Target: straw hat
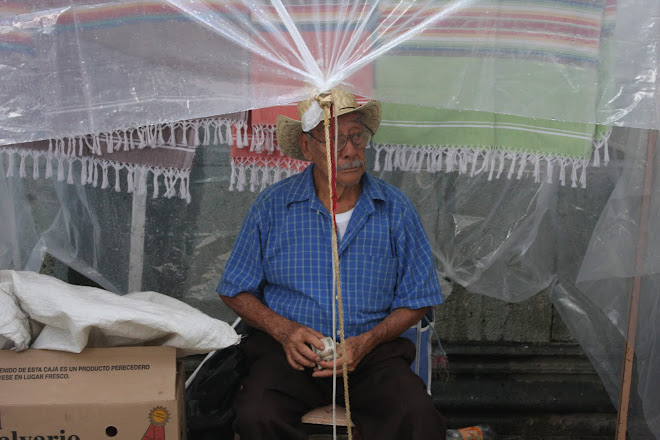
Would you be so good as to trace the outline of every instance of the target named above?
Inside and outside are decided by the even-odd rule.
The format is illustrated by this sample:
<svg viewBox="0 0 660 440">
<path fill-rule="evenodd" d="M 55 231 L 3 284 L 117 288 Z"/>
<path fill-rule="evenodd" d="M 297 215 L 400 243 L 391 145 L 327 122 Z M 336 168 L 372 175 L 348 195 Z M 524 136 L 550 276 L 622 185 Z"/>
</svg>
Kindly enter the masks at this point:
<svg viewBox="0 0 660 440">
<path fill-rule="evenodd" d="M 316 99 L 314 98 L 308 100 L 300 101 L 297 108 L 300 121 L 279 115 L 276 122 L 276 132 L 278 145 L 281 150 L 290 157 L 301 160 L 306 160 L 302 152 L 299 137 L 303 131 L 308 132 L 323 120 L 323 113 Z M 360 107 L 354 95 L 336 87 L 331 91 L 334 113 L 337 116 L 358 112 L 364 114 L 364 124 L 374 135 L 381 123 L 381 106 L 379 101 L 371 100 Z"/>
</svg>

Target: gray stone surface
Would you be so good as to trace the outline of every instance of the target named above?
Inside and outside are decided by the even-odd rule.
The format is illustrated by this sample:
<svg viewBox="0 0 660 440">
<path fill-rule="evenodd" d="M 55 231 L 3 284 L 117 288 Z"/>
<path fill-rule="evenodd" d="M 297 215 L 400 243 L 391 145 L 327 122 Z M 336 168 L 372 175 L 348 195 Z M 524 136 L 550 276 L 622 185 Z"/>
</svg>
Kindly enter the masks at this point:
<svg viewBox="0 0 660 440">
<path fill-rule="evenodd" d="M 508 303 L 504 301 L 482 295 L 470 293 L 459 287 L 447 298 L 445 303 L 436 307 L 436 329 L 442 341 L 462 342 L 466 341 L 475 342 L 513 342 L 534 343 L 551 342 L 553 327 L 553 306 L 544 294 L 540 294 L 520 303 Z"/>
<path fill-rule="evenodd" d="M 552 310 L 552 314 L 551 333 L 550 332 L 551 341 L 556 342 L 571 342 L 576 343 L 568 328 L 557 311 L 553 306 Z"/>
</svg>

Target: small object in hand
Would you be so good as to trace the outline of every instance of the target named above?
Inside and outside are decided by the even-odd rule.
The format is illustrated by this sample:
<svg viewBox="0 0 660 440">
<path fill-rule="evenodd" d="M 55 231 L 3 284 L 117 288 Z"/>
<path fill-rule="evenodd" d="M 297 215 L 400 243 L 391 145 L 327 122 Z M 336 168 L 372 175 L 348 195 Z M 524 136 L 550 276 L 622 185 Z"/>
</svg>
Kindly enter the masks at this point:
<svg viewBox="0 0 660 440">
<path fill-rule="evenodd" d="M 333 360 L 336 346 L 335 345 L 335 341 L 330 337 L 325 337 L 320 340 L 324 346 L 324 350 L 320 350 L 314 346 L 311 346 L 312 350 L 318 355 L 320 356 L 323 361 L 329 361 Z"/>
</svg>

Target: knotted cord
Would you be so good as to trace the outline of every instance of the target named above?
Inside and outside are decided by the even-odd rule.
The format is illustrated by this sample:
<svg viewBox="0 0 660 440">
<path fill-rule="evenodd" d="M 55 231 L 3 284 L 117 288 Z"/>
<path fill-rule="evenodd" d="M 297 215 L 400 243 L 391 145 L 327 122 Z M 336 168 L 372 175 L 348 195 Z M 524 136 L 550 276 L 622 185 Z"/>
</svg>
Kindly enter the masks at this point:
<svg viewBox="0 0 660 440">
<path fill-rule="evenodd" d="M 332 117 L 331 112 L 333 99 L 331 94 L 325 94 L 316 98 L 324 112 L 324 124 L 328 181 L 330 200 L 330 213 L 332 221 L 332 250 L 334 277 L 336 281 L 338 314 L 339 320 L 339 328 L 342 363 L 342 369 L 344 389 L 344 396 L 347 426 L 348 440 L 352 440 L 352 432 L 351 427 L 352 423 L 351 416 L 348 382 L 348 374 L 346 362 L 346 351 L 345 342 L 343 306 L 341 288 L 340 272 L 338 252 L 337 229 L 335 214 L 337 206 L 336 181 L 336 164 L 334 152 L 334 143 L 331 143 L 330 129 L 330 125 Z M 333 410 L 334 412 L 335 401 L 333 398 Z M 335 377 L 333 373 L 333 381 Z"/>
</svg>

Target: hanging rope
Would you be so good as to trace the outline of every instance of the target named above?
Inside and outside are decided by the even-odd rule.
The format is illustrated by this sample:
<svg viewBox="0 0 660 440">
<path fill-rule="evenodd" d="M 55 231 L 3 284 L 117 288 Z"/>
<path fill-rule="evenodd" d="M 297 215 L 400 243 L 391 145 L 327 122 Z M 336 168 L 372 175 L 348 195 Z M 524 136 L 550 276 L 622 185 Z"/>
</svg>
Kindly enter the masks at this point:
<svg viewBox="0 0 660 440">
<path fill-rule="evenodd" d="M 332 94 L 326 94 L 316 98 L 324 112 L 324 128 L 325 134 L 326 156 L 328 171 L 328 180 L 330 201 L 330 213 L 332 221 L 332 248 L 333 266 L 336 283 L 337 295 L 336 297 L 338 309 L 341 355 L 343 359 L 342 366 L 347 427 L 348 440 L 352 440 L 352 432 L 351 427 L 352 423 L 350 407 L 348 380 L 348 374 L 346 362 L 346 352 L 345 343 L 343 305 L 341 290 L 340 272 L 338 252 L 337 231 L 337 227 L 335 219 L 335 213 L 337 206 L 336 183 L 336 171 L 334 150 L 330 135 L 330 129 L 332 101 Z M 335 403 L 333 398 L 333 409 Z"/>
</svg>

